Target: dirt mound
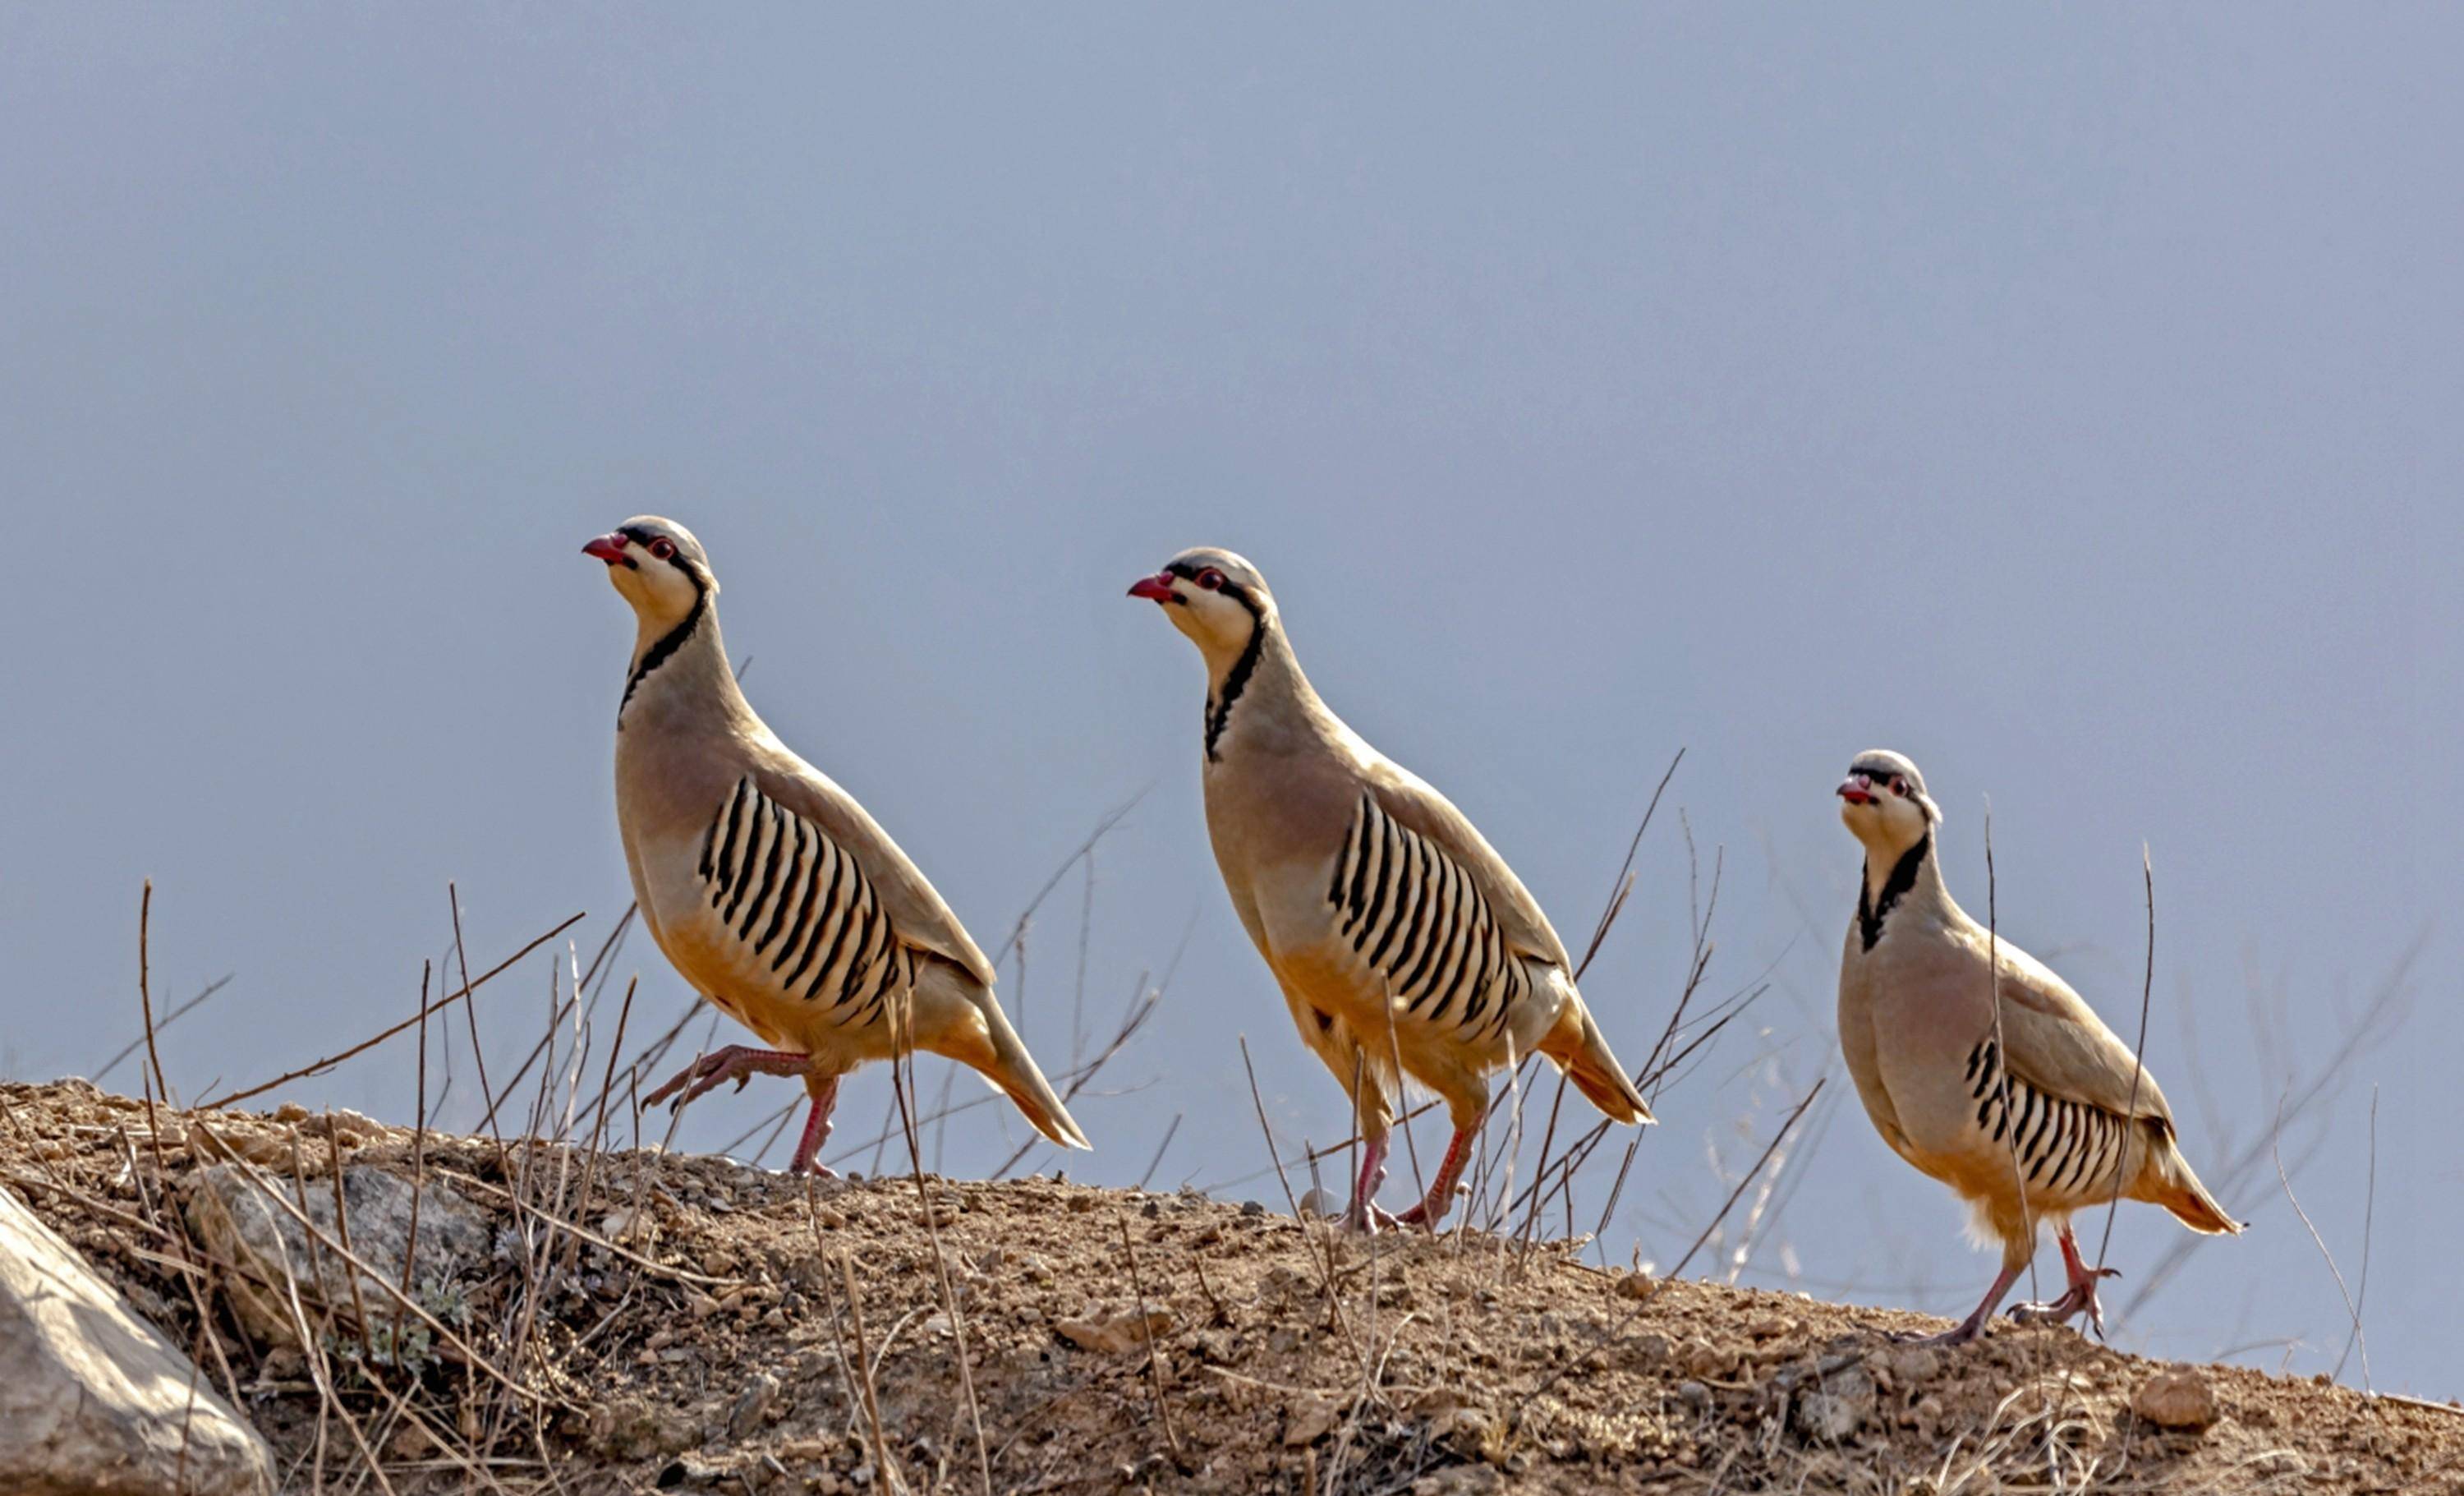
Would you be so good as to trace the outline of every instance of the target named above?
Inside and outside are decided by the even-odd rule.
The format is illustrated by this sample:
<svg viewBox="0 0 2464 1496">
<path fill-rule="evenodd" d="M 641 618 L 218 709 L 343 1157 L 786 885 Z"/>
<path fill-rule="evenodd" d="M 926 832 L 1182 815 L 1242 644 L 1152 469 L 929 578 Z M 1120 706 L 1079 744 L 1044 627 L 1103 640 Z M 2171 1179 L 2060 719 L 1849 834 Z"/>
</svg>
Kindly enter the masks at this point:
<svg viewBox="0 0 2464 1496">
<path fill-rule="evenodd" d="M 413 1134 L 347 1114 L 164 1112 L 73 1083 L 0 1087 L 0 1176 L 177 1338 L 267 1434 L 297 1490 L 1048 1491 L 1096 1489 L 1404 1492 L 1549 1490 L 2464 1492 L 2464 1414 L 2227 1367 L 2170 1368 L 2103 1350 L 2066 1330 L 1998 1324 L 1983 1343 L 1947 1353 L 1891 1343 L 1942 1321 L 1586 1267 L 1564 1245 L 1466 1234 L 1353 1239 L 1259 1203 L 1091 1189 L 1041 1177 L 994 1185 L 913 1177 L 808 1183 L 712 1159 Z M 374 1206 L 423 1179 L 407 1250 Z"/>
</svg>

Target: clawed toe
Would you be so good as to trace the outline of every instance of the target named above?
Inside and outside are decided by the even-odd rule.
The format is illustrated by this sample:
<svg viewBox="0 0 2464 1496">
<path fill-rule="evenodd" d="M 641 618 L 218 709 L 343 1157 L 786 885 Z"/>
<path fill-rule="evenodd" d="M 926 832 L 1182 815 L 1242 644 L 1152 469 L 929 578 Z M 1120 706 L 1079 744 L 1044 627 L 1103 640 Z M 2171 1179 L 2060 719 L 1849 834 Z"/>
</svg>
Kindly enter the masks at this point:
<svg viewBox="0 0 2464 1496">
<path fill-rule="evenodd" d="M 1347 1231 L 1363 1236 L 1371 1236 L 1381 1230 L 1394 1230 L 1411 1222 L 1410 1214 L 1399 1217 L 1377 1206 L 1373 1202 L 1363 1206 L 1357 1203 L 1346 1213 L 1343 1223 Z"/>
<path fill-rule="evenodd" d="M 645 1108 L 654 1108 L 677 1095 L 694 1077 L 694 1067 L 689 1067 L 663 1083 L 646 1095 L 642 1103 Z"/>
<path fill-rule="evenodd" d="M 1434 1192 L 1395 1219 L 1400 1224 L 1419 1226 L 1433 1232 L 1439 1229 L 1455 1194 L 1460 1192 L 1460 1186 L 1448 1189 L 1442 1196 Z M 1433 1209 L 1433 1201 L 1440 1203 Z"/>
<path fill-rule="evenodd" d="M 803 1069 L 809 1062 L 805 1055 L 731 1045 L 699 1058 L 643 1098 L 645 1107 L 654 1107 L 671 1098 L 671 1109 L 678 1111 L 732 1078 L 739 1091 L 754 1074 L 793 1074 Z"/>
<path fill-rule="evenodd" d="M 2101 1339 L 2104 1333 L 2101 1307 L 2094 1289 L 2097 1277 L 2113 1275 L 2110 1268 L 2075 1284 L 2061 1298 L 2049 1302 L 2013 1305 L 2008 1311 L 2009 1317 L 2020 1324 L 2064 1324 L 2084 1314 L 2090 1326 Z"/>
</svg>

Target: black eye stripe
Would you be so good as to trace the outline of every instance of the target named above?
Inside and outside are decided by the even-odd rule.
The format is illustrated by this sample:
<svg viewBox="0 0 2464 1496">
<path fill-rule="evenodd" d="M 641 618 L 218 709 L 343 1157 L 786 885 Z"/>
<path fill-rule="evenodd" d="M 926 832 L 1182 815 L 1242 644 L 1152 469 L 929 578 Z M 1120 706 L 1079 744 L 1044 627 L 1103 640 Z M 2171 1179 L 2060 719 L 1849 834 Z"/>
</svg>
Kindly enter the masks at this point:
<svg viewBox="0 0 2464 1496">
<path fill-rule="evenodd" d="M 665 543 L 670 550 L 662 559 L 683 572 L 698 592 L 708 592 L 709 578 L 685 556 L 672 539 L 639 525 L 627 525 L 613 532 L 648 551 L 656 543 Z M 638 563 L 627 555 L 624 564 L 638 570 Z"/>
<path fill-rule="evenodd" d="M 1219 590 L 1228 595 L 1246 596 L 1243 588 L 1218 565 L 1199 565 L 1180 561 L 1175 561 L 1165 564 L 1162 570 L 1164 574 L 1203 586 L 1203 577 L 1212 572 L 1219 580 L 1213 590 Z"/>
</svg>

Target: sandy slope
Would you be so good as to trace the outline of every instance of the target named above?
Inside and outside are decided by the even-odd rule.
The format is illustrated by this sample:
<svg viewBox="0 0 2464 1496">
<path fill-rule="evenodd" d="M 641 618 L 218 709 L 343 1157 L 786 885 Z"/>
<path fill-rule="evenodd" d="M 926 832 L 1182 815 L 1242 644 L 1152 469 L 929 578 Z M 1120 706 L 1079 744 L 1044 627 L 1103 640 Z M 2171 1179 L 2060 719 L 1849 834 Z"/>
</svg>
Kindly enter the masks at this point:
<svg viewBox="0 0 2464 1496">
<path fill-rule="evenodd" d="M 0 1089 L 0 1175 L 225 1380 L 292 1465 L 295 1488 L 839 1491 L 886 1488 L 859 1366 L 867 1365 L 887 1459 L 907 1489 L 1030 1490 L 1134 1488 L 1355 1492 L 1523 1490 L 2464 1492 L 2464 1415 L 2229 1367 L 2195 1368 L 2217 1411 L 2205 1430 L 2163 1429 L 2129 1409 L 2159 1365 L 2102 1350 L 2068 1331 L 1999 1325 L 1983 1344 L 1947 1353 L 1896 1347 L 1886 1334 L 1941 1323 L 1759 1292 L 1602 1273 L 1554 1248 L 1474 1236 L 1347 1238 L 1258 1204 L 1104 1191 L 1039 1178 L 994 1185 L 906 1177 L 806 1185 L 714 1159 L 514 1147 L 429 1136 L 422 1168 L 479 1204 L 495 1231 L 494 1255 L 417 1295 L 461 1345 L 412 1330 L 390 1354 L 391 1305 L 371 1304 L 373 1366 L 349 1302 L 306 1312 L 319 1331 L 318 1359 L 251 1342 L 229 1300 L 234 1267 L 198 1244 L 184 1207 L 212 1158 L 253 1158 L 266 1187 L 323 1189 L 339 1133 L 348 1163 L 409 1173 L 408 1133 L 320 1118 L 165 1113 L 159 1152 L 142 1107 L 74 1083 Z M 863 1325 L 863 1355 L 844 1288 L 851 1276 Z"/>
</svg>

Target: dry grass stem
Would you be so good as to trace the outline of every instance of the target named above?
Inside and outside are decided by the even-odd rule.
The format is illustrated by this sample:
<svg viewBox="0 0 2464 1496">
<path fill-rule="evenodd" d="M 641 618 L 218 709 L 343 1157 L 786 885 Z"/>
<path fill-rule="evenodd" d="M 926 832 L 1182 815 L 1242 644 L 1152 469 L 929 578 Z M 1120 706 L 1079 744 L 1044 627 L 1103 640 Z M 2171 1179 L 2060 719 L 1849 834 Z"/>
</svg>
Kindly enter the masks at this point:
<svg viewBox="0 0 2464 1496">
<path fill-rule="evenodd" d="M 1177 1465 L 1186 1468 L 1186 1459 L 1173 1425 L 1166 1382 L 1153 1331 L 1148 1301 L 1134 1248 L 1132 1243 L 1125 1216 L 1115 1208 L 1115 1223 L 1129 1267 L 1138 1313 L 1139 1337 L 1145 1348 L 1148 1368 L 1153 1383 L 1156 1414 L 1172 1459 Z"/>
<path fill-rule="evenodd" d="M 321 1073 L 413 1027 L 430 1014 L 466 1001 L 479 988 L 586 916 L 578 912 L 529 942 L 512 956 L 472 979 L 467 977 L 462 989 L 430 1006 L 424 1004 L 419 1014 L 342 1050 L 258 1085 L 224 1094 L 198 1104 L 202 1110 L 220 1110 L 268 1092 L 295 1081 Z"/>
<path fill-rule="evenodd" d="M 2370 1390 L 2370 1370 L 2360 1308 L 2330 1248 L 2294 1192 L 2291 1179 L 2285 1170 L 2279 1153 L 2272 1151 L 2279 1184 L 2288 1201 L 2312 1240 L 2333 1277 L 2343 1302 L 2350 1324 L 2352 1337 L 2359 1345 L 2365 1392 Z M 2280 1114 L 2276 1133 L 2281 1133 Z"/>
<path fill-rule="evenodd" d="M 2134 1064 L 2131 1089 L 2124 1120 L 2137 1117 L 2136 1108 L 2145 1073 L 2145 1048 L 2152 997 L 2156 927 L 2151 858 L 2148 847 L 2143 843 L 2143 878 L 2145 895 L 2146 918 L 2145 961 L 2138 1030 L 2133 1048 Z M 2113 1194 L 2094 1266 L 2101 1273 L 2104 1267 L 2123 1189 L 2129 1150 L 2126 1145 L 2119 1150 L 2111 1186 Z"/>
</svg>

